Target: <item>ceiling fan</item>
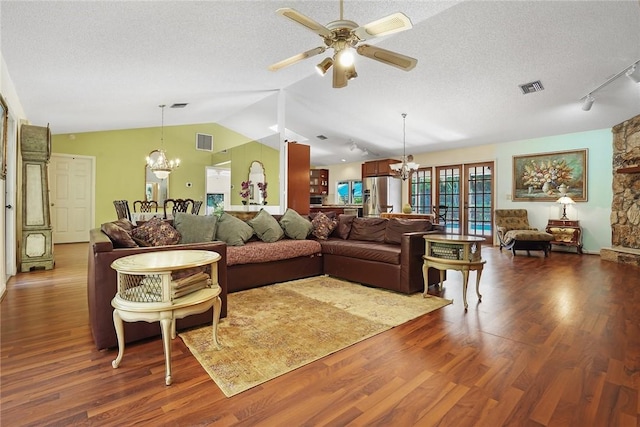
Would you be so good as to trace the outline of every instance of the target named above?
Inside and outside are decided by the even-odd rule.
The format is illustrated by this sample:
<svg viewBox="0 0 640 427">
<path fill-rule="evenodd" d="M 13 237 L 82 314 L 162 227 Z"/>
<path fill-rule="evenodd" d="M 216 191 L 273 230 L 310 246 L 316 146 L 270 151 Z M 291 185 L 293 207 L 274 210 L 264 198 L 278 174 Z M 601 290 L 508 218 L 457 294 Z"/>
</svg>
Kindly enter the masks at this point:
<svg viewBox="0 0 640 427">
<path fill-rule="evenodd" d="M 269 66 L 269 70 L 276 71 L 313 56 L 323 53 L 330 47 L 334 50 L 333 58 L 327 57 L 315 67 L 322 76 L 333 66 L 333 88 L 339 88 L 346 87 L 348 80 L 358 77 L 353 63 L 353 53 L 354 47 L 358 54 L 401 69 L 408 72 L 417 65 L 417 59 L 391 51 L 367 44 L 357 44 L 366 40 L 407 30 L 413 28 L 410 20 L 405 14 L 398 12 L 359 27 L 355 22 L 343 19 L 343 0 L 340 0 L 340 19 L 329 23 L 325 26 L 291 8 L 280 8 L 275 12 L 297 23 L 321 36 L 326 46 L 320 46 L 285 59 Z"/>
</svg>

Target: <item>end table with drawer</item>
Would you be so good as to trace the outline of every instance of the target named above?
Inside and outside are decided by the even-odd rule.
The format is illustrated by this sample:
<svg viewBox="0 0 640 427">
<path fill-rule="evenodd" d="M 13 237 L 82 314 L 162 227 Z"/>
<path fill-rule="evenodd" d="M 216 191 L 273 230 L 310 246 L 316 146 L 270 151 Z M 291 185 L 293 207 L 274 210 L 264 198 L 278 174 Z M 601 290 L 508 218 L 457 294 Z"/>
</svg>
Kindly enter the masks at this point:
<svg viewBox="0 0 640 427">
<path fill-rule="evenodd" d="M 577 253 L 582 254 L 582 230 L 578 220 L 549 219 L 547 226 L 545 231 L 553 235 L 554 237 L 550 243 L 553 245 L 557 245 L 574 247 L 577 249 Z"/>
</svg>

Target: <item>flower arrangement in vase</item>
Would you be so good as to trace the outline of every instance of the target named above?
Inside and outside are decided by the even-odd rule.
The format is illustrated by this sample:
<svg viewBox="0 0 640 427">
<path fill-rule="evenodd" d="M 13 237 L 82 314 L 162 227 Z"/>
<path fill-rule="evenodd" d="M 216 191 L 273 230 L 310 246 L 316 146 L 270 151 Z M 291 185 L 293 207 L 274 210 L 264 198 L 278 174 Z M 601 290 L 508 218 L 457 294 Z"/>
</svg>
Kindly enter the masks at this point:
<svg viewBox="0 0 640 427">
<path fill-rule="evenodd" d="M 259 182 L 257 185 L 258 187 L 261 192 L 261 194 L 264 206 L 265 205 L 267 205 L 267 182 Z"/>
<path fill-rule="evenodd" d="M 250 196 L 250 190 L 251 182 L 252 181 L 248 180 L 247 181 L 243 181 L 241 184 L 241 190 L 239 193 L 242 199 L 242 203 L 243 205 L 247 205 L 248 204 L 248 200 Z"/>
<path fill-rule="evenodd" d="M 557 188 L 562 184 L 568 182 L 572 179 L 572 168 L 567 164 L 565 160 L 553 160 L 537 162 L 533 160 L 528 164 L 524 165 L 523 184 L 532 188 L 540 188 L 544 193 L 551 194 L 553 188 Z"/>
</svg>

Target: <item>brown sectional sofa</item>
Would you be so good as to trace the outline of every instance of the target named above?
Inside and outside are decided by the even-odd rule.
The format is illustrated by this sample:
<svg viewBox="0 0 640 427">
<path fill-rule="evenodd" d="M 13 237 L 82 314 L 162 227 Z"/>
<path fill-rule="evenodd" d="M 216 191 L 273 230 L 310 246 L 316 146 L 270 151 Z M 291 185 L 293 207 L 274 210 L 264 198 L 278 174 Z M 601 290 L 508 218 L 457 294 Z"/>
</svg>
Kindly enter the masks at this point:
<svg viewBox="0 0 640 427">
<path fill-rule="evenodd" d="M 418 227 L 418 222 L 401 224 L 403 220 L 391 220 L 376 218 L 358 218 L 341 214 L 338 226 L 328 239 L 322 240 L 311 237 L 304 240 L 283 239 L 272 243 L 265 243 L 254 238 L 242 246 L 229 246 L 221 241 L 181 244 L 151 247 L 115 248 L 110 238 L 99 229 L 90 230 L 90 239 L 88 278 L 88 292 L 90 321 L 94 340 L 98 349 L 117 346 L 110 302 L 117 290 L 117 275 L 110 265 L 114 260 L 124 256 L 151 251 L 197 249 L 219 252 L 222 258 L 218 264 L 219 283 L 222 289 L 222 318 L 227 314 L 227 294 L 269 284 L 326 274 L 364 284 L 405 293 L 423 291 L 422 261 L 425 245 L 422 236 L 428 233 L 443 233 L 442 229 L 426 221 L 419 226 L 430 230 L 403 232 Z M 158 323 L 125 323 L 125 341 L 130 342 L 161 335 Z M 212 312 L 208 312 L 178 320 L 177 329 L 183 329 L 211 322 Z M 439 273 L 432 269 L 429 273 L 429 284 L 439 283 Z M 279 220 L 281 216 L 274 215 L 275 220 Z"/>
</svg>

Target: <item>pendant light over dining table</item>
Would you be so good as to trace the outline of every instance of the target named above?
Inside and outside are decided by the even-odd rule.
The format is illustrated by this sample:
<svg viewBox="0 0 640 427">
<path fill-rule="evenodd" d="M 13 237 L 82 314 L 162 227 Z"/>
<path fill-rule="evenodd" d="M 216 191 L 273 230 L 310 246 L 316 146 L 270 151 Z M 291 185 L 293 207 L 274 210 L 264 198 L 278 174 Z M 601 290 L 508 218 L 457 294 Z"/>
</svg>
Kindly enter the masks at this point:
<svg viewBox="0 0 640 427">
<path fill-rule="evenodd" d="M 156 150 L 157 155 L 153 156 L 147 156 L 146 160 L 147 164 L 150 169 L 158 179 L 166 179 L 175 168 L 179 167 L 180 161 L 179 159 L 172 160 L 168 160 L 164 149 L 164 109 L 167 105 L 158 105 L 162 110 L 161 135 L 161 146 L 159 150 Z"/>
<path fill-rule="evenodd" d="M 419 167 L 419 164 L 413 162 L 413 155 L 406 156 L 406 113 L 402 113 L 403 121 L 403 151 L 402 162 L 389 165 L 392 171 L 394 177 L 402 179 L 403 181 L 409 178 L 413 172 L 417 171 Z"/>
</svg>

